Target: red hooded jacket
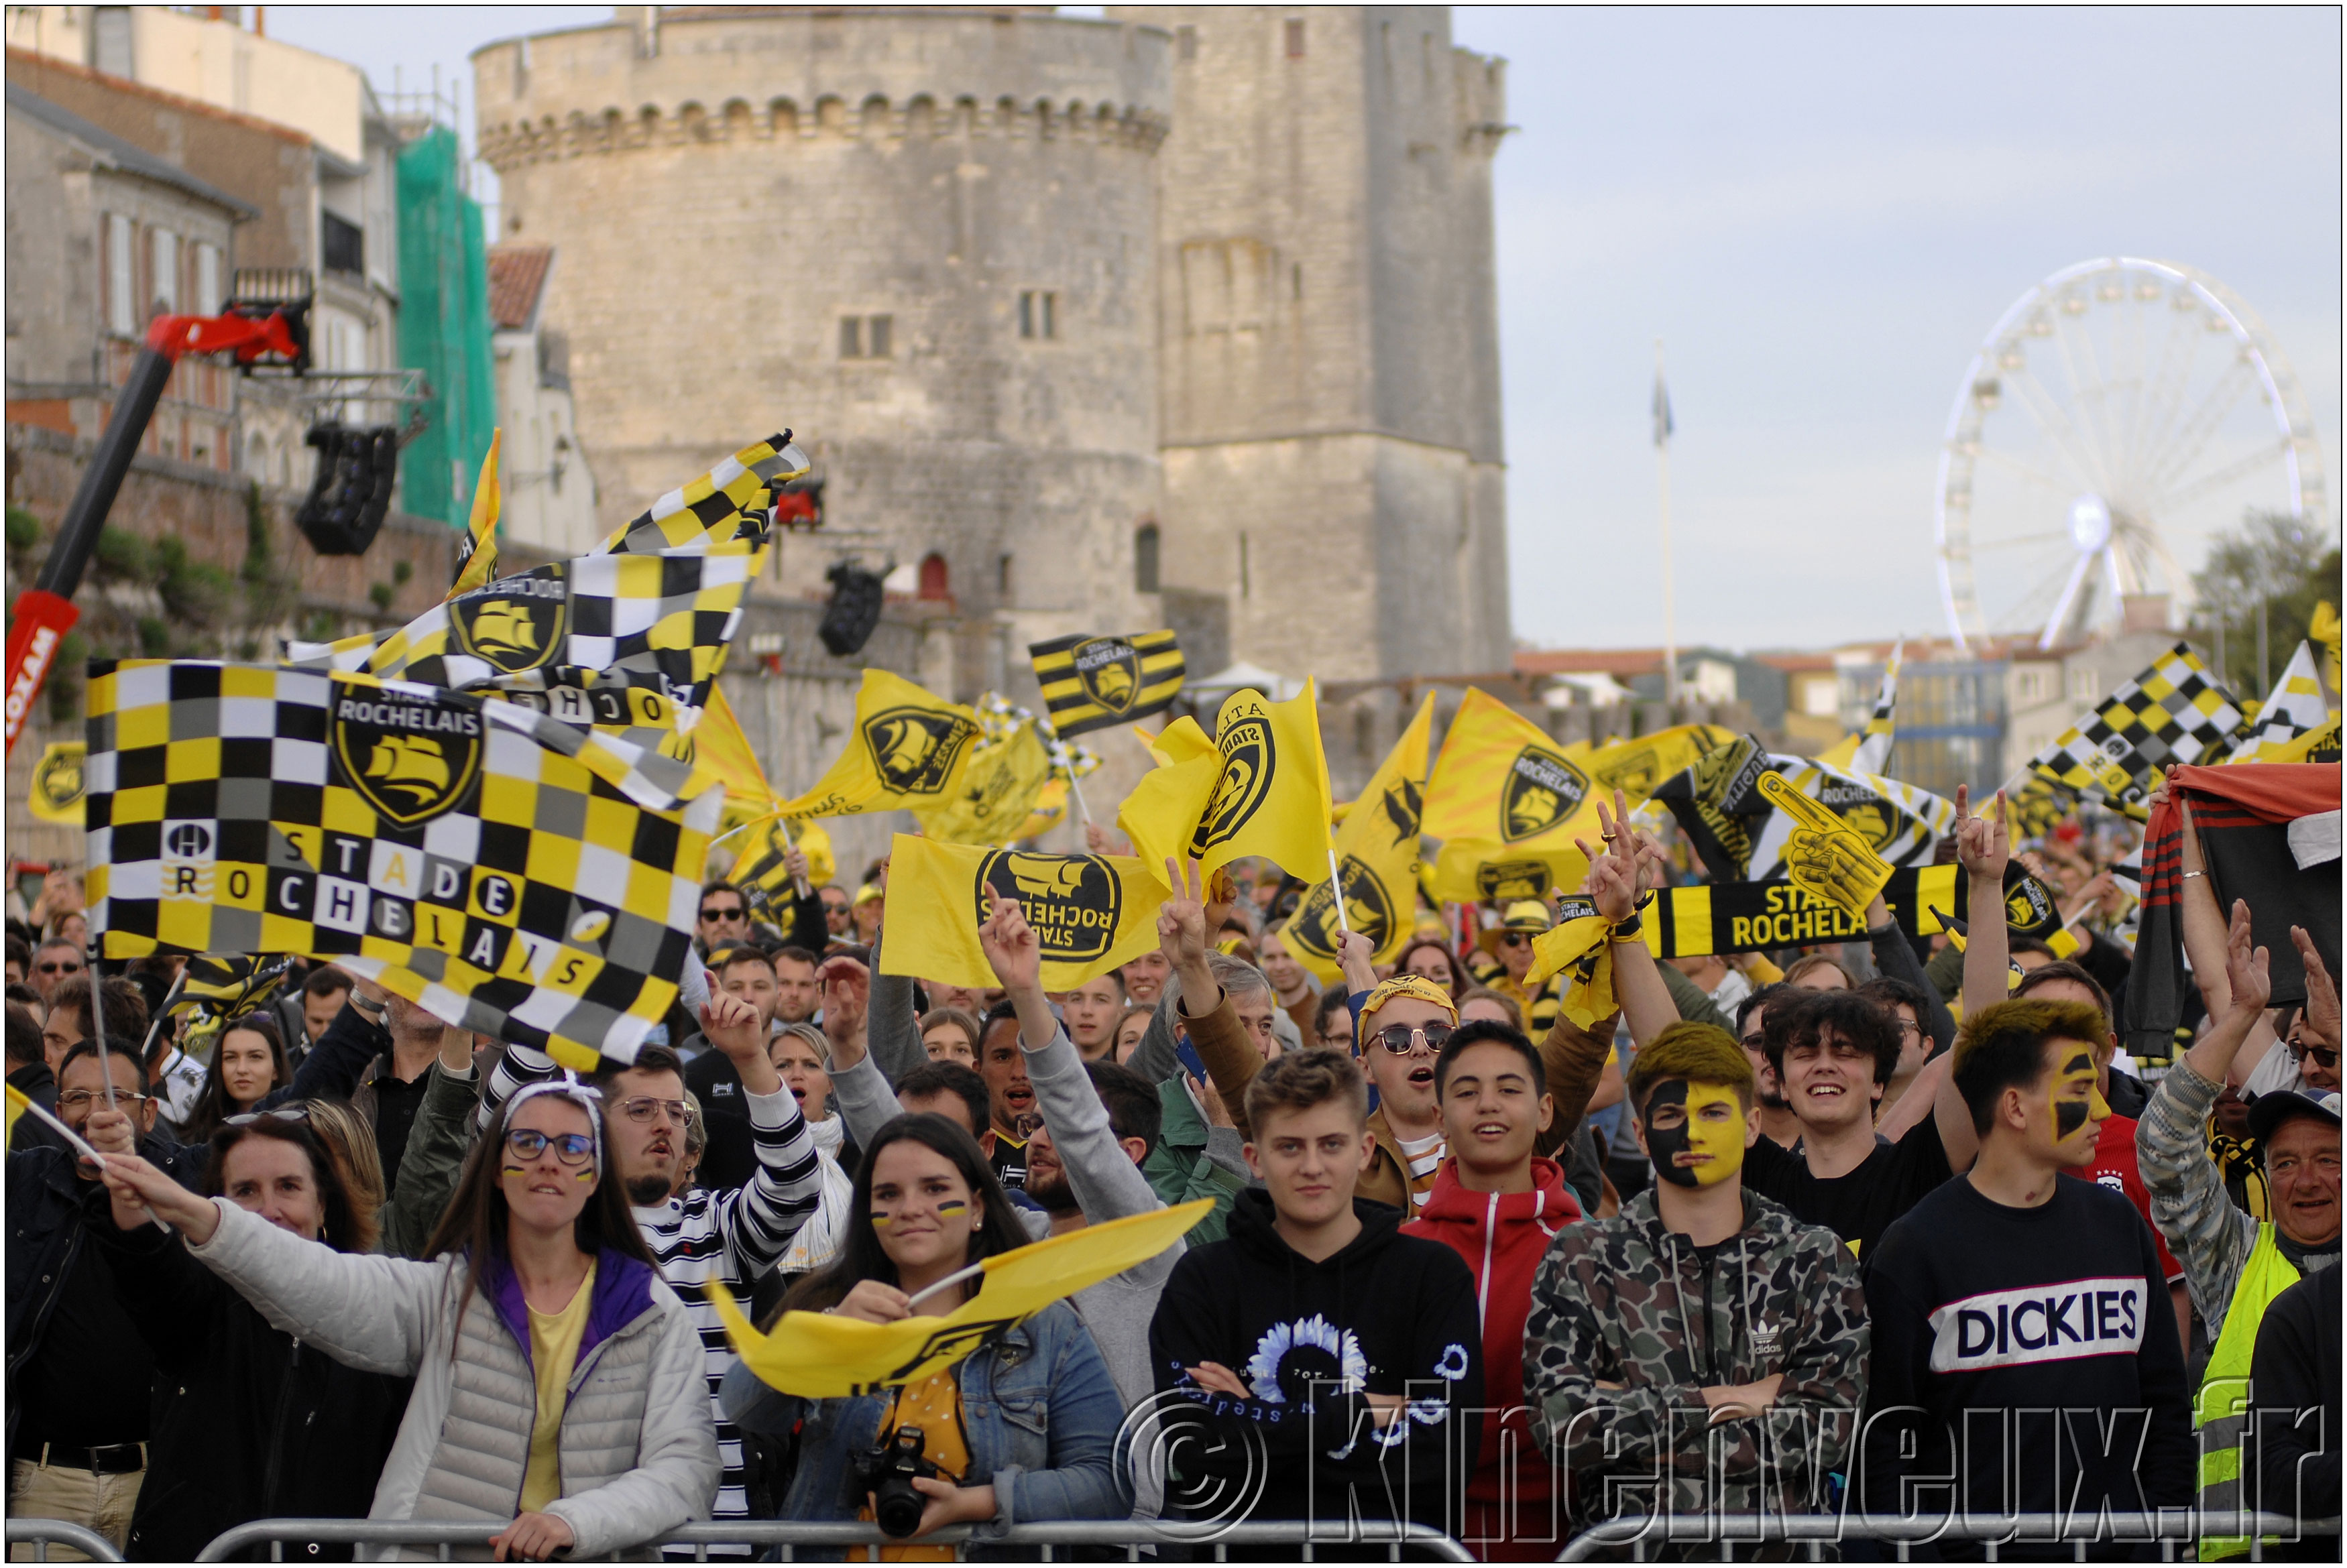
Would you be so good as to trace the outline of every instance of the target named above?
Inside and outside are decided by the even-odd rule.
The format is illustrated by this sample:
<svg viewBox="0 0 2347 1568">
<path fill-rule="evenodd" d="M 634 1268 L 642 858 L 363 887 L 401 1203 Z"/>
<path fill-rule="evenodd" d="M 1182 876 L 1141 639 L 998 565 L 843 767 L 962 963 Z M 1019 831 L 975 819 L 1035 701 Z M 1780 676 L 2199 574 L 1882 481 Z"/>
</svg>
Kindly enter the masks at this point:
<svg viewBox="0 0 2347 1568">
<path fill-rule="evenodd" d="M 1444 1160 L 1419 1217 L 1402 1227 L 1402 1233 L 1440 1241 L 1462 1257 L 1474 1278 L 1483 1344 L 1486 1411 L 1477 1464 L 1467 1492 L 1465 1542 L 1486 1560 L 1549 1560 L 1564 1544 L 1563 1499 L 1556 1499 L 1551 1464 L 1528 1426 L 1522 1371 L 1525 1328 L 1534 1272 L 1558 1230 L 1584 1217 L 1556 1162 L 1536 1156 L 1531 1163 L 1534 1190 L 1514 1195 L 1469 1191 L 1459 1183 L 1455 1159 Z M 1502 1518 L 1501 1464 L 1503 1428 L 1515 1451 L 1516 1519 Z"/>
</svg>

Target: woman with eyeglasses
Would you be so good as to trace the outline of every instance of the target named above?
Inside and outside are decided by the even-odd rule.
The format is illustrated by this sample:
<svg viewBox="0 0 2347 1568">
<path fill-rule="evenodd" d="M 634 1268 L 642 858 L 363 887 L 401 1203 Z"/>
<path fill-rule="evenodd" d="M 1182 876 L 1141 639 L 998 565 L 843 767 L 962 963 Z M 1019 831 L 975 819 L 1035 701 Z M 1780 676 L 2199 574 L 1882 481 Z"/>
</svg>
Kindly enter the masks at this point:
<svg viewBox="0 0 2347 1568">
<path fill-rule="evenodd" d="M 430 1262 L 340 1254 L 311 1246 L 231 1202 L 189 1195 L 139 1160 L 109 1160 L 106 1181 L 118 1196 L 142 1201 L 183 1233 L 188 1251 L 246 1297 L 270 1323 L 353 1368 L 415 1380 L 404 1420 L 374 1493 L 371 1519 L 477 1522 L 499 1561 L 603 1557 L 641 1546 L 709 1509 L 720 1473 L 701 1343 L 682 1305 L 659 1278 L 618 1179 L 607 1179 L 600 1095 L 572 1082 L 528 1084 L 506 1103 L 469 1157 L 456 1195 L 425 1251 Z"/>
<path fill-rule="evenodd" d="M 798 1437 L 798 1461 L 780 1516 L 795 1522 L 874 1520 L 872 1490 L 857 1474 L 856 1459 L 910 1427 L 918 1431 L 921 1457 L 938 1471 L 910 1481 L 924 1501 L 916 1522 L 882 1514 L 886 1532 L 915 1542 L 951 1524 L 975 1525 L 972 1557 L 988 1555 L 983 1538 L 1018 1522 L 1123 1517 L 1132 1504 L 1112 1454 L 1124 1410 L 1092 1337 L 1066 1302 L 1055 1302 L 946 1370 L 918 1383 L 864 1396 L 808 1400 L 773 1390 L 737 1361 L 721 1390 L 725 1410 L 745 1431 L 767 1438 Z M 898 1115 L 877 1132 L 856 1181 L 849 1223 L 838 1259 L 790 1291 L 780 1309 L 831 1312 L 878 1324 L 951 1313 L 979 1288 L 980 1279 L 958 1278 L 980 1259 L 1028 1243 L 990 1165 L 967 1130 L 935 1114 Z M 953 1561 L 953 1548 L 894 1547 L 885 1561 Z"/>
<path fill-rule="evenodd" d="M 365 1515 L 377 1475 L 391 1451 L 407 1395 L 405 1379 L 391 1372 L 346 1367 L 275 1326 L 219 1276 L 196 1263 L 176 1235 L 163 1231 L 126 1188 L 117 1186 L 108 1219 L 94 1219 L 90 1230 L 107 1257 L 117 1299 L 154 1359 L 156 1393 L 144 1478 L 126 1543 L 132 1561 L 189 1561 L 219 1533 L 256 1518 L 354 1518 Z M 358 1190 L 363 1183 L 297 1103 L 276 1112 L 235 1115 L 213 1137 L 202 1180 L 203 1197 L 219 1197 L 316 1253 L 366 1253 L 375 1242 L 374 1206 Z M 293 1550 L 313 1559 L 350 1557 L 350 1547 L 311 1543 Z M 205 1199 L 181 1192 L 190 1205 L 213 1212 Z"/>
<path fill-rule="evenodd" d="M 276 1023 L 257 1013 L 232 1019 L 220 1033 L 197 1102 L 181 1130 L 182 1142 L 200 1142 L 212 1138 L 230 1116 L 250 1112 L 276 1087 L 290 1083 L 292 1074 Z"/>
</svg>

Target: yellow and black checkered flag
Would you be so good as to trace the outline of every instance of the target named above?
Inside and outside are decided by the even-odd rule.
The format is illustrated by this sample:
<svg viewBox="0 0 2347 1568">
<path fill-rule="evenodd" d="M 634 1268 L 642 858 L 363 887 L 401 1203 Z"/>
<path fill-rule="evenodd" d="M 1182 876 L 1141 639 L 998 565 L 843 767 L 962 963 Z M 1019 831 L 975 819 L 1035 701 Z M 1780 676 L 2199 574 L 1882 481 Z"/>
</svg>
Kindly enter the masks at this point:
<svg viewBox="0 0 2347 1568">
<path fill-rule="evenodd" d="M 742 600 L 757 568 L 759 547 L 737 541 L 691 553 L 591 555 L 537 567 L 457 595 L 380 640 L 353 638 L 327 647 L 296 646 L 290 662 L 302 667 L 346 671 L 456 689 L 495 691 L 569 723 L 672 730 L 677 707 L 701 708 L 740 621 Z"/>
<path fill-rule="evenodd" d="M 2078 796 L 2100 799 L 2138 820 L 2148 820 L 2147 797 L 2166 770 L 2178 765 L 2214 764 L 2228 753 L 2246 720 L 2236 697 L 2217 681 L 2186 644 L 2179 642 L 2154 665 L 2118 687 L 2084 722 L 2065 731 L 2031 760 L 2030 769 Z"/>
<path fill-rule="evenodd" d="M 88 896 L 105 955 L 292 953 L 334 962 L 460 1026 L 539 1048 L 583 1070 L 602 1055 L 627 1062 L 671 1006 L 692 936 L 699 881 L 723 793 L 712 789 L 687 805 L 676 794 L 695 777 L 682 764 L 510 704 L 409 684 L 259 666 L 141 660 L 93 665 L 89 685 Z"/>
<path fill-rule="evenodd" d="M 740 538 L 747 543 L 764 544 L 773 490 L 810 472 L 811 462 L 785 431 L 741 450 L 705 473 L 661 497 L 645 512 L 610 535 L 599 548 L 597 554 L 657 554 L 708 550 Z"/>
<path fill-rule="evenodd" d="M 1167 708 L 1182 689 L 1186 672 L 1184 659 L 1173 630 L 1157 630 L 1124 636 L 1072 636 L 1029 645 L 1030 658 L 1054 730 L 1062 739 L 1157 714 Z"/>
<path fill-rule="evenodd" d="M 200 1004 L 218 1016 L 232 1016 L 250 1011 L 263 1002 L 291 970 L 291 956 L 252 954 L 198 955 L 188 959 L 177 987 L 175 1006 Z"/>
</svg>

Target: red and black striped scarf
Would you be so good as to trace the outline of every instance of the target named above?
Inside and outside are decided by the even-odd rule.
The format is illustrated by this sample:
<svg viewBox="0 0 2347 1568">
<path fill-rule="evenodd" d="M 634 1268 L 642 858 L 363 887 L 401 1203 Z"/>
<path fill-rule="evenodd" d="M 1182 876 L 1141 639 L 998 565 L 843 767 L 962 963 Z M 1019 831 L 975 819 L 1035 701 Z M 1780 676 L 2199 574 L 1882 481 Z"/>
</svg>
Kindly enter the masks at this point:
<svg viewBox="0 0 2347 1568">
<path fill-rule="evenodd" d="M 2306 929 L 2333 975 L 2340 973 L 2341 862 L 2334 859 L 2301 871 L 2287 841 L 2287 825 L 2295 819 L 2341 808 L 2342 769 L 2340 763 L 2177 768 L 2168 772 L 2166 798 L 2151 813 L 2142 855 L 2142 913 L 2134 964 L 2127 983 L 2126 1033 L 2130 1054 L 2156 1057 L 2166 1054 L 2183 1010 L 2188 983 L 2181 952 L 2182 815 L 2178 801 L 2189 801 L 2209 880 L 2222 911 L 2239 899 L 2250 906 L 2253 942 L 2268 950 L 2274 1006 L 2305 1000 L 2304 972 L 2289 931 L 2293 924 Z"/>
</svg>

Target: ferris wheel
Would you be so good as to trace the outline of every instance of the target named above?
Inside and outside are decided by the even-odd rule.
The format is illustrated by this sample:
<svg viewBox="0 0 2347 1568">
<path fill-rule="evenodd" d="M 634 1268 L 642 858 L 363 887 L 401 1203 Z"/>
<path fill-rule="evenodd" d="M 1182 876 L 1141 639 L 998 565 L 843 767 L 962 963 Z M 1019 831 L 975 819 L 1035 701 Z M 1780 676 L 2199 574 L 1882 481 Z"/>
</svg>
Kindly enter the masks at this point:
<svg viewBox="0 0 2347 1568">
<path fill-rule="evenodd" d="M 2135 258 L 2101 258 L 2061 270 L 2028 290 L 2001 317 L 1969 365 L 1949 419 L 1939 465 L 1936 539 L 1942 606 L 1957 646 L 1998 634 L 2034 633 L 2042 648 L 2081 639 L 2118 618 L 2122 596 L 2166 593 L 2178 621 L 2190 606 L 2190 574 L 2212 534 L 2239 525 L 2250 510 L 2285 514 L 2320 529 L 2328 516 L 2320 447 L 2303 394 L 2276 344 L 2247 305 L 2219 281 L 2189 267 Z"/>
</svg>

